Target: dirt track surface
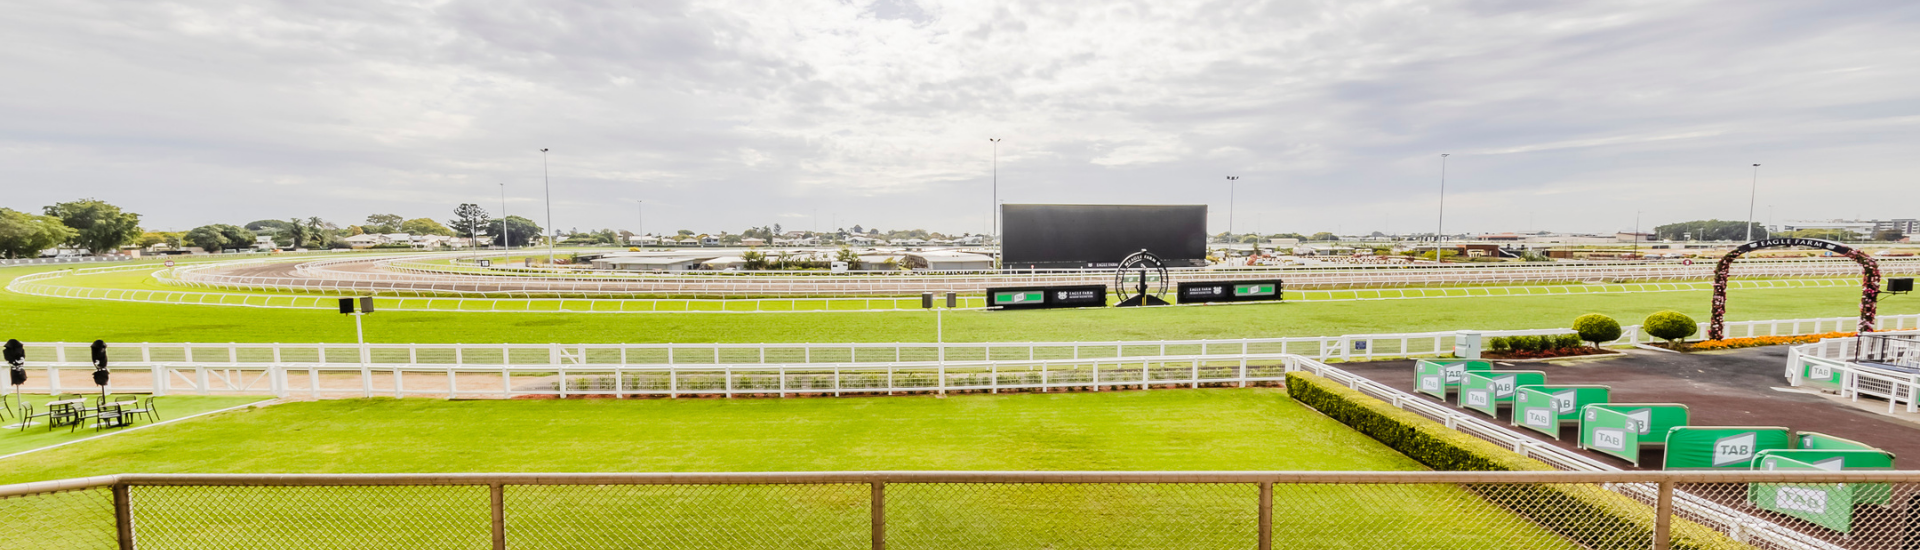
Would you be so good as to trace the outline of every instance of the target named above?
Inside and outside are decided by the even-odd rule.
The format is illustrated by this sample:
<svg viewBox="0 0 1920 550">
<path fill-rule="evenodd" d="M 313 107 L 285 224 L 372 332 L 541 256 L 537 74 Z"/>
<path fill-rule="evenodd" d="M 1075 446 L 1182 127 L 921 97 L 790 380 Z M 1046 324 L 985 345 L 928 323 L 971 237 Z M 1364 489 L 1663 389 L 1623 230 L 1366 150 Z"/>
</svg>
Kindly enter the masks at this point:
<svg viewBox="0 0 1920 550">
<path fill-rule="evenodd" d="M 1783 426 L 1798 431 L 1813 431 L 1864 442 L 1894 453 L 1899 469 L 1920 469 L 1920 425 L 1869 412 L 1820 395 L 1775 389 L 1789 386 L 1784 377 L 1786 346 L 1770 346 L 1728 352 L 1677 354 L 1632 349 L 1624 357 L 1559 365 L 1547 363 L 1493 363 L 1497 370 L 1543 370 L 1548 384 L 1600 384 L 1612 387 L 1612 401 L 1627 403 L 1678 403 L 1688 405 L 1692 426 Z M 1338 364 L 1338 368 L 1411 392 L 1414 385 L 1414 362 L 1402 361 Z M 1531 430 L 1516 428 L 1518 432 L 1573 450 L 1577 431 L 1568 426 L 1557 442 Z M 1641 469 L 1660 470 L 1665 456 L 1660 450 L 1643 451 Z M 1625 469 L 1635 469 L 1630 463 L 1600 454 L 1581 451 L 1586 455 Z M 1510 425 L 1509 411 L 1503 410 L 1497 423 Z M 1861 403 L 1885 407 L 1885 402 L 1862 399 Z M 1421 398 L 1440 401 L 1421 393 Z"/>
</svg>

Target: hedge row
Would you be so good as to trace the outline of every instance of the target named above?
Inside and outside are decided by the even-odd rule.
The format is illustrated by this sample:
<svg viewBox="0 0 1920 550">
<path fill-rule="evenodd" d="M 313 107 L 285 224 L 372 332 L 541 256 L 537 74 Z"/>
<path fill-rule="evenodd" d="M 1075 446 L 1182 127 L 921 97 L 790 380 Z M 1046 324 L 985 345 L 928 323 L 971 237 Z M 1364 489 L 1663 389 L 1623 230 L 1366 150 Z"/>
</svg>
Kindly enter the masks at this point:
<svg viewBox="0 0 1920 550">
<path fill-rule="evenodd" d="M 1436 471 L 1554 471 L 1550 466 L 1365 395 L 1317 375 L 1301 372 L 1288 372 L 1287 389 L 1292 398 L 1395 449 Z M 1503 507 L 1592 549 L 1643 550 L 1652 538 L 1655 516 L 1653 508 L 1623 495 L 1589 484 L 1468 484 L 1466 488 Z M 1671 525 L 1671 549 L 1712 550 L 1753 548 L 1697 523 L 1675 517 Z"/>
</svg>

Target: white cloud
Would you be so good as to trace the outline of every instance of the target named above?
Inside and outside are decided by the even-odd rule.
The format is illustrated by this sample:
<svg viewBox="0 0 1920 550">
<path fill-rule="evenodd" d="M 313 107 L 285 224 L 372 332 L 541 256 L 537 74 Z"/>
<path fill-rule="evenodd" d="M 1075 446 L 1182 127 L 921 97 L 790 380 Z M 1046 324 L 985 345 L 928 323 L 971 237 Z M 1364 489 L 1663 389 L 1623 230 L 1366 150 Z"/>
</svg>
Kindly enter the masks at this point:
<svg viewBox="0 0 1920 550">
<path fill-rule="evenodd" d="M 1728 197 L 1753 161 L 1767 164 L 1762 186 L 1787 217 L 1916 216 L 1898 203 L 1795 192 L 1805 182 L 1882 197 L 1913 187 L 1905 162 L 1920 137 L 1920 51 L 1910 47 L 1920 14 L 1907 3 L 1862 1 L 1816 3 L 1703 1 L 1537 4 L 1501 2 L 990 2 L 951 0 L 683 1 L 625 4 L 596 2 L 56 3 L 17 7 L 0 24 L 0 66 L 10 87 L 0 100 L 0 177 L 11 183 L 3 206 L 24 209 L 87 195 L 142 211 L 156 228 L 313 215 L 349 222 L 375 211 L 444 218 L 459 201 L 497 206 L 498 182 L 508 182 L 512 212 L 530 212 L 542 195 L 539 147 L 552 147 L 554 211 L 560 227 L 625 226 L 633 199 L 648 200 L 648 228 L 737 229 L 821 208 L 822 222 L 961 231 L 985 229 L 990 201 L 989 137 L 1000 137 L 1000 197 L 1007 202 L 1209 202 L 1225 228 L 1225 174 L 1242 175 L 1237 212 L 1257 217 L 1268 232 L 1430 226 L 1440 152 L 1451 152 L 1449 191 L 1460 193 L 1460 230 L 1517 230 L 1527 212 L 1550 212 L 1548 228 L 1610 230 L 1645 209 L 1651 221 L 1744 214 Z"/>
</svg>

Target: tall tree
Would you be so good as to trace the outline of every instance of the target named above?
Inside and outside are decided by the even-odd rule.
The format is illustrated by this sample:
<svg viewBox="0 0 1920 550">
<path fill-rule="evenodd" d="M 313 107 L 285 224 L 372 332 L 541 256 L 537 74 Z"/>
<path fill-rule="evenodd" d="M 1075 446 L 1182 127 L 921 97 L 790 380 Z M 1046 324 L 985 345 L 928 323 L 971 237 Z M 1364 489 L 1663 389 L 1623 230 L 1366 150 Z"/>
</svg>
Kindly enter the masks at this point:
<svg viewBox="0 0 1920 550">
<path fill-rule="evenodd" d="M 67 226 L 58 218 L 52 216 L 36 215 L 4 208 L 0 208 L 0 253 L 9 258 L 37 258 L 41 252 L 73 238 L 78 232 Z"/>
<path fill-rule="evenodd" d="M 492 236 L 493 243 L 497 245 L 504 243 L 508 246 L 525 246 L 531 241 L 539 236 L 541 228 L 529 219 L 523 217 L 510 215 L 503 219 L 494 219 L 485 232 Z"/>
<path fill-rule="evenodd" d="M 462 203 L 454 211 L 455 217 L 446 223 L 451 228 L 456 236 L 471 238 L 477 238 L 476 232 L 480 229 L 490 227 L 491 219 L 487 211 L 476 204 L 468 203 Z"/>
<path fill-rule="evenodd" d="M 83 199 L 45 207 L 45 214 L 60 219 L 64 225 L 75 230 L 75 234 L 66 241 L 75 246 L 87 249 L 96 255 L 114 253 L 121 245 L 134 241 L 141 233 L 138 214 L 124 211 L 119 207 L 94 199 Z"/>
<path fill-rule="evenodd" d="M 415 235 L 433 235 L 450 236 L 454 235 L 454 231 L 436 221 L 429 218 L 417 218 L 404 221 L 399 227 L 399 232 L 407 233 Z"/>
<path fill-rule="evenodd" d="M 395 214 L 371 214 L 366 219 L 366 223 L 362 226 L 367 233 L 393 233 L 397 231 L 399 226 L 404 222 L 404 218 Z"/>
<path fill-rule="evenodd" d="M 211 253 L 215 253 L 230 249 L 246 249 L 252 247 L 256 234 L 242 227 L 225 224 L 212 224 L 195 228 L 187 233 L 183 239 L 187 245 L 199 247 Z"/>
</svg>

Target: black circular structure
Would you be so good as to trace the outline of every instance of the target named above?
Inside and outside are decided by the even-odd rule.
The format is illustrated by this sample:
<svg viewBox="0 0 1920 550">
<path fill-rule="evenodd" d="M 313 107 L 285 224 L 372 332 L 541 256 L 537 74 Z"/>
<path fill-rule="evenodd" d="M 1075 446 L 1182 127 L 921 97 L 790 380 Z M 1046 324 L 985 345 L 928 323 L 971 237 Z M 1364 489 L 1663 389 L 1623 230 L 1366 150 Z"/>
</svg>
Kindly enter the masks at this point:
<svg viewBox="0 0 1920 550">
<path fill-rule="evenodd" d="M 1113 290 L 1119 301 L 1116 307 L 1126 307 L 1152 305 L 1170 305 L 1162 297 L 1167 293 L 1170 276 L 1165 262 L 1152 252 L 1144 249 L 1128 256 L 1120 262 L 1115 274 Z"/>
</svg>

